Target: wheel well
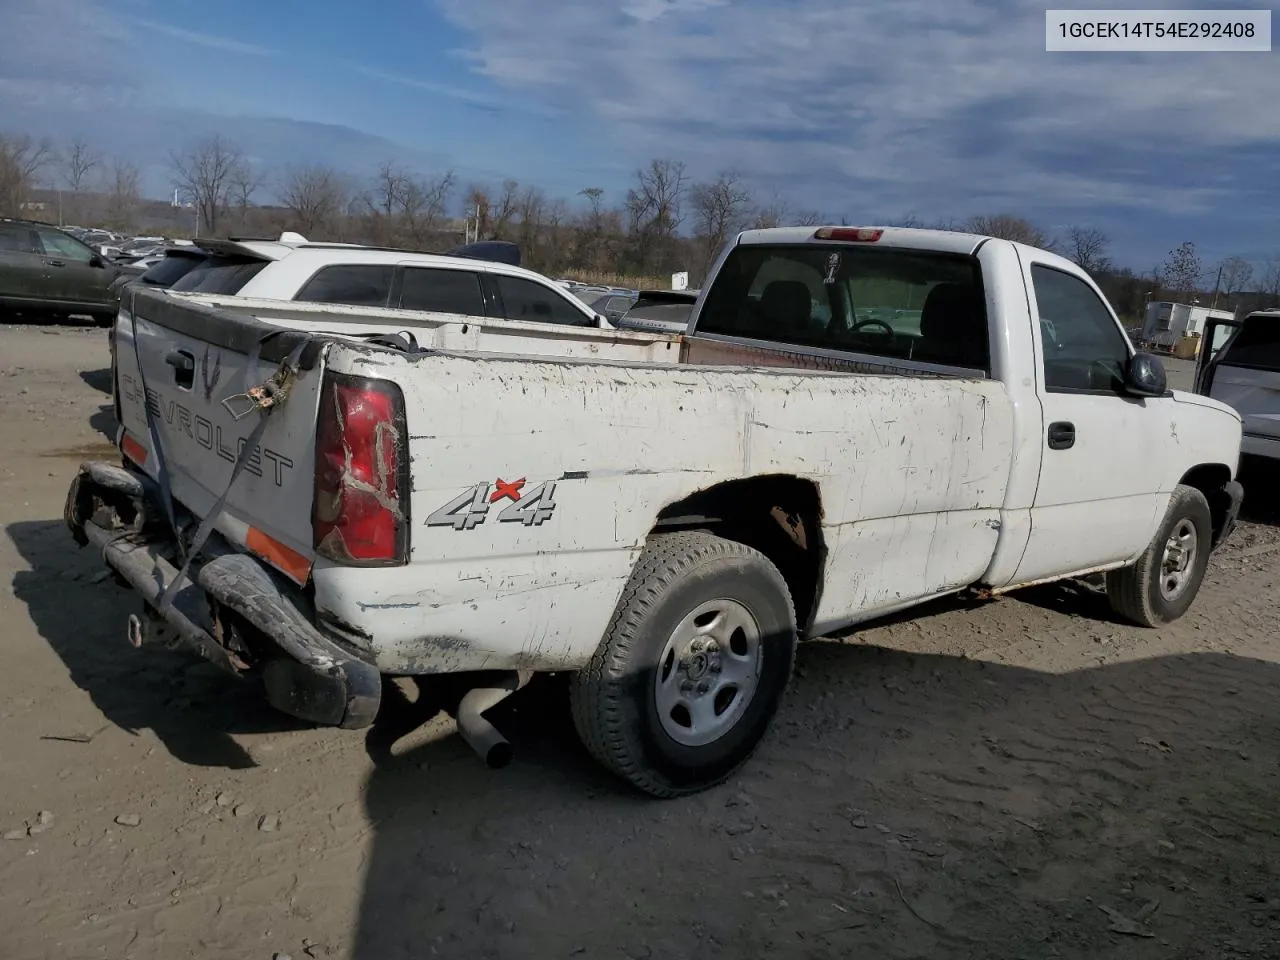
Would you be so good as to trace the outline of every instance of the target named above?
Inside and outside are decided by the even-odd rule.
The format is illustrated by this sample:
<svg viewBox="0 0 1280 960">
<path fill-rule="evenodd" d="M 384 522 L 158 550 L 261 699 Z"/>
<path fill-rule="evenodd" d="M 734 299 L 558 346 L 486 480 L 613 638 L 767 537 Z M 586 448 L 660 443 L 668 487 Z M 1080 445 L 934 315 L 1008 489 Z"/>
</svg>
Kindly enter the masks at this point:
<svg viewBox="0 0 1280 960">
<path fill-rule="evenodd" d="M 818 484 L 790 475 L 767 475 L 728 481 L 697 492 L 662 509 L 653 530 L 704 529 L 758 550 L 772 561 L 786 580 L 793 599 L 797 623 L 802 635 L 812 622 L 820 595 L 826 548 L 821 529 L 822 508 Z"/>
<path fill-rule="evenodd" d="M 1201 464 L 1188 471 L 1178 483 L 1190 486 L 1203 493 L 1209 504 L 1215 543 L 1217 542 L 1227 518 L 1230 502 L 1230 498 L 1224 489 L 1233 477 L 1230 468 L 1222 464 Z"/>
</svg>

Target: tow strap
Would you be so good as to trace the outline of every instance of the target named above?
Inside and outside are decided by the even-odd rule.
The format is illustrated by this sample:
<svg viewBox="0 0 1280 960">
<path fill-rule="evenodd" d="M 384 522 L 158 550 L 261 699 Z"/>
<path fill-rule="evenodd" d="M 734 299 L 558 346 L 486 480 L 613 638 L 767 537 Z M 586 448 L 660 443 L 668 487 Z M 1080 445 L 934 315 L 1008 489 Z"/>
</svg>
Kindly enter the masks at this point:
<svg viewBox="0 0 1280 960">
<path fill-rule="evenodd" d="M 284 402 L 298 372 L 300 357 L 310 340 L 305 337 L 296 345 L 267 380 L 259 384 L 254 383 L 263 345 L 272 338 L 287 331 L 283 328 L 266 332 L 254 343 L 248 355 L 244 392 L 226 397 L 220 402 L 236 422 L 257 411 L 260 418 L 241 447 L 225 489 L 201 521 L 189 543 L 184 546 L 177 524 L 169 478 L 159 432 L 156 428 L 148 395 L 140 352 L 138 317 L 136 311 L 136 290 L 131 290 L 130 310 L 134 351 L 151 449 L 156 452 L 157 478 L 167 519 L 172 530 L 182 564 L 177 574 L 162 593 L 156 604 L 158 611 L 163 613 L 185 580 L 190 566 L 212 532 L 236 481 L 258 446 L 272 412 Z"/>
</svg>

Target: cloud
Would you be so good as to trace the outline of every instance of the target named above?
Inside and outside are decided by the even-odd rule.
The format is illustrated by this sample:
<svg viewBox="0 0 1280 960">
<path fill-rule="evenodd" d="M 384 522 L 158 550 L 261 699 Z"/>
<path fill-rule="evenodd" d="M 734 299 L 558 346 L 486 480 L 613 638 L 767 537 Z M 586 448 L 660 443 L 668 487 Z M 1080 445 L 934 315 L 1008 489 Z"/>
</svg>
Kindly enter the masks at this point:
<svg viewBox="0 0 1280 960">
<path fill-rule="evenodd" d="M 371 78 L 456 100 L 475 108 L 494 114 L 506 113 L 510 108 L 510 100 L 454 86 L 442 84 L 349 61 L 345 64 L 355 72 Z M 539 115 L 549 117 L 555 115 L 555 111 L 534 107 L 529 108 Z"/>
<path fill-rule="evenodd" d="M 447 17 L 474 38 L 471 67 L 500 86 L 538 95 L 557 107 L 604 123 L 637 164 L 653 154 L 684 158 L 697 175 L 728 165 L 821 209 L 928 209 L 961 216 L 984 208 L 1053 209 L 1108 206 L 1204 213 L 1237 188 L 1213 182 L 1183 182 L 1171 153 L 1194 166 L 1211 155 L 1225 166 L 1232 150 L 1261 145 L 1280 154 L 1280 129 L 1273 120 L 1280 74 L 1267 54 L 1049 54 L 1044 51 L 1044 5 L 1016 0 L 892 0 L 856 5 L 843 0 L 737 0 L 636 0 L 621 11 L 593 0 L 435 0 Z"/>
<path fill-rule="evenodd" d="M 131 17 L 132 22 L 149 30 L 183 41 L 223 52 L 253 56 L 272 56 L 277 52 L 265 47 L 204 32 L 189 30 L 161 22 L 139 17 Z"/>
</svg>

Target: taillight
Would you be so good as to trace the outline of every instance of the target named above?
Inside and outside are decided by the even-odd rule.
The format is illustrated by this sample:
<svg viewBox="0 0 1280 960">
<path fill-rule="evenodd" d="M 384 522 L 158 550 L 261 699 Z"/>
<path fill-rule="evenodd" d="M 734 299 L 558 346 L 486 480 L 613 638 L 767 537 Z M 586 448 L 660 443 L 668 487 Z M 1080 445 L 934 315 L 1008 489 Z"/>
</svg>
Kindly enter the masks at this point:
<svg viewBox="0 0 1280 960">
<path fill-rule="evenodd" d="M 814 239 L 853 242 L 876 242 L 882 237 L 884 230 L 877 228 L 836 227 L 825 227 L 817 230 L 814 235 Z"/>
<path fill-rule="evenodd" d="M 403 395 L 397 384 L 389 381 L 348 376 L 330 372 L 325 374 L 317 426 L 313 515 L 314 546 L 318 555 L 343 564 L 364 566 L 397 565 L 407 562 L 409 539 L 409 485 L 407 439 Z"/>
</svg>

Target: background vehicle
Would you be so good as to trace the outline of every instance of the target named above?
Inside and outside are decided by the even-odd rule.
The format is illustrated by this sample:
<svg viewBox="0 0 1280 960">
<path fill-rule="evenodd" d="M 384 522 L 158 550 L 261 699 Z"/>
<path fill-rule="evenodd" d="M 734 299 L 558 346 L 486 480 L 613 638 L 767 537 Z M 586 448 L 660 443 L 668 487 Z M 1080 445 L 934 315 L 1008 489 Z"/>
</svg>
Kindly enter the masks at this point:
<svg viewBox="0 0 1280 960">
<path fill-rule="evenodd" d="M 1106 572 L 1109 599 L 1125 618 L 1152 627 L 1179 618 L 1196 598 L 1210 551 L 1229 534 L 1239 508 L 1240 418 L 1220 402 L 1167 390 L 1161 362 L 1134 350 L 1089 275 L 1063 257 L 1003 240 L 940 231 L 828 227 L 747 231 L 726 248 L 681 338 L 566 328 L 559 339 L 537 324 L 445 323 L 424 344 L 395 339 L 396 314 L 384 308 L 281 306 L 312 318 L 292 328 L 255 319 L 256 304 L 141 290 L 127 322 L 122 312 L 115 384 L 125 466 L 86 463 L 67 494 L 67 523 L 80 543 L 92 543 L 157 613 L 153 619 L 234 671 L 260 671 L 273 704 L 312 721 L 359 728 L 377 714 L 383 674 L 472 673 L 475 686 L 457 710 L 460 730 L 489 762 L 505 762 L 505 742 L 480 715 L 536 671 L 572 671 L 572 716 L 589 751 L 640 790 L 669 797 L 722 781 L 752 754 L 787 688 L 797 642 L 969 588 L 990 594 L 1087 573 Z M 180 580 L 175 542 L 202 521 L 210 546 Z M 273 398 L 255 413 L 250 396 Z"/>
<path fill-rule="evenodd" d="M 503 318 L 575 326 L 609 326 L 607 321 L 572 294 L 541 275 L 497 259 L 480 259 L 480 255 L 505 258 L 511 245 L 482 241 L 476 257 L 457 252 L 447 256 L 334 243 L 310 243 L 296 235 L 285 234 L 279 240 L 198 240 L 198 246 L 210 255 L 170 287 L 176 292 L 207 293 L 258 299 L 288 300 L 431 312 L 467 316 Z"/>
<path fill-rule="evenodd" d="M 603 315 L 611 322 L 616 324 L 635 303 L 636 296 L 630 293 L 616 293 L 610 292 L 599 296 L 589 302 L 590 309 Z"/>
<path fill-rule="evenodd" d="M 1280 309 L 1251 312 L 1241 320 L 1210 320 L 1206 322 L 1203 343 L 1197 362 L 1195 390 L 1199 393 L 1220 401 L 1234 408 L 1243 418 L 1242 454 L 1280 461 Z"/>
<path fill-rule="evenodd" d="M 683 333 L 687 328 L 698 294 L 697 290 L 674 291 L 652 290 L 642 290 L 617 324 L 620 329 L 648 330 L 658 332 Z"/>
<path fill-rule="evenodd" d="M 0 219 L 0 309 L 61 315 L 83 314 L 91 316 L 100 325 L 109 325 L 114 318 L 114 299 L 111 285 L 116 277 L 116 269 L 101 255 L 71 235 L 49 224 L 29 220 Z"/>
</svg>

